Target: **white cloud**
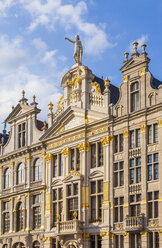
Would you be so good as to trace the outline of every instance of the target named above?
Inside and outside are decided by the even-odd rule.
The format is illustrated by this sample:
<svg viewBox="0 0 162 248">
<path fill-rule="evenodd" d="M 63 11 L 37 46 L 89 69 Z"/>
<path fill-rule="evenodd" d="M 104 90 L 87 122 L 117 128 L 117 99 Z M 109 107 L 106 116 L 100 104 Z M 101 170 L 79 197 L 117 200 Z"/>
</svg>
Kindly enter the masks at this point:
<svg viewBox="0 0 162 248">
<path fill-rule="evenodd" d="M 72 29 L 72 28 L 76 28 L 83 38 L 85 48 L 85 52 L 89 54 L 94 55 L 102 53 L 106 48 L 110 48 L 114 47 L 117 43 L 111 43 L 109 40 L 107 35 L 105 31 L 105 24 L 96 25 L 95 23 L 90 23 L 85 21 L 88 10 L 87 4 L 83 1 L 80 1 L 75 4 L 63 4 L 61 0 L 48 0 L 42 4 L 41 0 L 34 0 L 30 1 L 26 0 L 19 0 L 23 7 L 30 13 L 32 20 L 31 25 L 30 23 L 29 29 L 32 31 L 40 25 L 44 26 L 48 29 L 52 29 L 52 30 L 56 28 L 56 24 L 57 22 L 61 23 L 65 30 L 68 31 Z"/>
<path fill-rule="evenodd" d="M 142 34 L 141 37 L 137 38 L 136 40 L 138 43 L 138 50 L 139 50 L 143 49 L 141 47 L 142 44 L 146 43 L 147 40 L 148 42 L 148 35 L 146 34 Z M 129 48 L 129 51 L 132 53 L 134 51 L 133 46 L 133 42 L 135 41 L 131 41 Z"/>
<path fill-rule="evenodd" d="M 12 0 L 0 0 L 0 15 L 5 15 L 8 8 L 9 9 L 14 3 L 14 1 Z"/>
</svg>

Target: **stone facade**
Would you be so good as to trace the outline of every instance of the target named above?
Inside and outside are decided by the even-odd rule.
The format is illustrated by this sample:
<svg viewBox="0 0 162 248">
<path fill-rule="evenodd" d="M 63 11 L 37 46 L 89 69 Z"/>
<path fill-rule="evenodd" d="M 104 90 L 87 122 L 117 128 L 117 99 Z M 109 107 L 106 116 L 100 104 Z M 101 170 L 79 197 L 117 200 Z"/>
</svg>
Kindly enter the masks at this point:
<svg viewBox="0 0 162 248">
<path fill-rule="evenodd" d="M 40 111 L 34 97 L 32 103 L 28 104 L 24 91 L 22 98 L 6 119 L 10 126 L 10 133 L 7 143 L 2 139 L 0 147 L 0 208 L 1 212 L 0 223 L 0 247 L 6 248 L 25 247 L 30 248 L 34 247 L 55 248 L 88 248 L 93 247 L 97 248 L 140 247 L 144 248 L 151 247 L 162 247 L 162 175 L 162 168 L 159 166 L 162 162 L 162 83 L 154 78 L 148 69 L 149 59 L 145 50 L 145 44 L 140 55 L 137 50 L 138 43 L 134 42 L 134 51 L 129 60 L 127 52 L 122 70 L 123 76 L 123 81 L 119 89 L 110 83 L 108 79 L 103 80 L 96 77 L 88 67 L 76 64 L 62 77 L 61 86 L 64 92 L 57 105 L 56 113 L 53 113 L 53 104 L 49 102 L 48 124 L 40 122 L 37 117 Z"/>
</svg>

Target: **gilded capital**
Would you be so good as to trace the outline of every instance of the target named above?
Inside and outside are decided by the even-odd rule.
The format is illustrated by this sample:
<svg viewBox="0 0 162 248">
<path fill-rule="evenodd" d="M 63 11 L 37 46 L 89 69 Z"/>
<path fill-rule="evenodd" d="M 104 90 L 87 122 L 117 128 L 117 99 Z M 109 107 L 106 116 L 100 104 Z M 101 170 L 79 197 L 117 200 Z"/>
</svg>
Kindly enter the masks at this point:
<svg viewBox="0 0 162 248">
<path fill-rule="evenodd" d="M 107 146 L 112 140 L 113 142 L 113 135 L 111 135 L 101 138 L 101 143 L 105 146 Z"/>
<path fill-rule="evenodd" d="M 31 161 L 32 160 L 32 156 L 27 156 L 26 159 L 26 161 Z"/>
<path fill-rule="evenodd" d="M 123 135 L 124 137 L 128 137 L 129 133 L 129 130 L 127 129 L 123 131 Z"/>
<path fill-rule="evenodd" d="M 90 143 L 89 142 L 85 142 L 83 143 L 82 143 L 78 145 L 78 150 L 79 148 L 80 152 L 86 151 L 86 152 L 90 150 Z"/>
<path fill-rule="evenodd" d="M 125 237 L 128 237 L 129 239 L 129 232 L 127 232 L 123 233 L 124 238 Z"/>
<path fill-rule="evenodd" d="M 70 148 L 68 147 L 63 149 L 62 148 L 61 152 L 63 156 L 69 156 L 70 154 Z"/>
<path fill-rule="evenodd" d="M 14 166 L 14 162 L 10 162 L 10 167 L 13 167 Z"/>
<path fill-rule="evenodd" d="M 162 126 L 162 120 L 158 120 L 157 122 L 159 127 L 161 128 Z"/>
<path fill-rule="evenodd" d="M 140 76 L 142 76 L 146 74 L 146 68 L 142 68 L 140 71 Z"/>
<path fill-rule="evenodd" d="M 124 75 L 126 76 L 123 76 L 123 82 L 126 83 L 128 82 L 128 75 Z"/>
<path fill-rule="evenodd" d="M 140 126 L 140 128 L 141 132 L 145 132 L 147 127 L 146 124 L 144 124 Z"/>
<path fill-rule="evenodd" d="M 84 233 L 83 236 L 83 238 L 90 238 L 90 234 L 88 233 Z"/>
<path fill-rule="evenodd" d="M 143 236 L 147 236 L 148 232 L 147 231 L 143 231 L 139 233 Z"/>
<path fill-rule="evenodd" d="M 52 154 L 47 154 L 46 156 L 45 154 L 45 158 L 46 162 L 48 162 L 52 161 Z"/>
</svg>

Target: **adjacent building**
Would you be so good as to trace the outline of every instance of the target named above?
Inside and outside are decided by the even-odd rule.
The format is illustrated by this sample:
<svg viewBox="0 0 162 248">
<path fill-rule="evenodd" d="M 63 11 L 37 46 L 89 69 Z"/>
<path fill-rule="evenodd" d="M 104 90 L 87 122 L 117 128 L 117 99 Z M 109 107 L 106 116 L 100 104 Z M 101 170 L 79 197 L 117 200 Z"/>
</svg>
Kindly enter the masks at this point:
<svg viewBox="0 0 162 248">
<path fill-rule="evenodd" d="M 55 114 L 53 110 L 53 103 L 49 102 L 48 124 L 37 119 L 40 112 L 34 95 L 33 102 L 29 104 L 24 91 L 18 104 L 12 110 L 6 120 L 10 127 L 9 137 L 6 133 L 1 134 L 0 155 L 0 247 L 5 248 L 98 248 L 155 248 L 162 247 L 162 165 L 162 113 L 162 82 L 154 78 L 148 69 L 149 59 L 145 50 L 146 44 L 142 45 L 142 51 L 140 55 L 137 49 L 138 43 L 134 42 L 134 50 L 129 59 L 129 54 L 125 52 L 125 59 L 121 71 L 123 75 L 123 81 L 119 88 L 111 84 L 107 77 L 104 81 L 99 78 L 87 67 L 77 63 L 62 77 L 61 84 L 64 93 L 58 101 Z"/>
</svg>

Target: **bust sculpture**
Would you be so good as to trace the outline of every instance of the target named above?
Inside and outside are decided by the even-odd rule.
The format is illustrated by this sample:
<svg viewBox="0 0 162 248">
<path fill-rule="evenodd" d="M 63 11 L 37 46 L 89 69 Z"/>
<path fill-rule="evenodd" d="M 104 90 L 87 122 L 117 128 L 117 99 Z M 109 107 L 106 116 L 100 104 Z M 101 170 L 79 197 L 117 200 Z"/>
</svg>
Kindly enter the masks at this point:
<svg viewBox="0 0 162 248">
<path fill-rule="evenodd" d="M 66 37 L 64 38 L 74 44 L 74 53 L 73 58 L 74 56 L 75 63 L 77 63 L 81 65 L 82 64 L 82 60 L 83 50 L 81 41 L 79 37 L 79 35 L 77 35 L 75 36 L 76 40 L 74 41 Z"/>
</svg>

